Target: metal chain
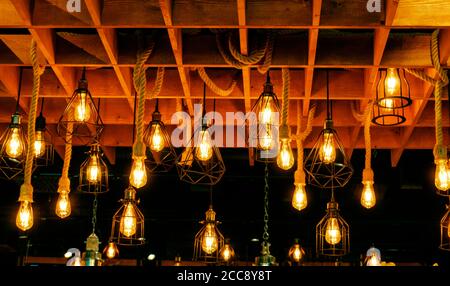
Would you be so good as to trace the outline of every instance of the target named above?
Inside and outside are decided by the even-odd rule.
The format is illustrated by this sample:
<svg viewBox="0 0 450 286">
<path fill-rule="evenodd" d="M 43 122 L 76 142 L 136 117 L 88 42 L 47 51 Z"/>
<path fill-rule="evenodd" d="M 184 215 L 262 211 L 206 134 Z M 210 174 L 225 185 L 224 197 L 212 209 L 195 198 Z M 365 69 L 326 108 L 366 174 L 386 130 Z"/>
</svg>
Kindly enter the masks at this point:
<svg viewBox="0 0 450 286">
<path fill-rule="evenodd" d="M 98 207 L 97 195 L 95 195 L 94 197 L 93 206 L 93 210 L 92 223 L 93 231 L 91 232 L 95 233 L 97 218 L 97 205 Z"/>
<path fill-rule="evenodd" d="M 269 221 L 269 215 L 268 211 L 269 207 L 268 203 L 269 197 L 268 198 L 269 192 L 269 185 L 268 181 L 269 173 L 268 164 L 266 161 L 265 168 L 265 174 L 264 181 L 265 179 L 264 194 L 264 228 L 263 239 L 265 243 L 268 243 L 269 239 L 268 225 Z"/>
</svg>

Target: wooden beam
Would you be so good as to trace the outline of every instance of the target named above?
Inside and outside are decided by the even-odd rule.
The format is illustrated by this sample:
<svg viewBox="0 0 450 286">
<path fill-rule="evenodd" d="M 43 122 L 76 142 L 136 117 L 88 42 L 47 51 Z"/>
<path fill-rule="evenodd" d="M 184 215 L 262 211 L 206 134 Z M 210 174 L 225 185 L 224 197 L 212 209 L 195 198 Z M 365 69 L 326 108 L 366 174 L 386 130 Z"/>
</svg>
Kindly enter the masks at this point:
<svg viewBox="0 0 450 286">
<path fill-rule="evenodd" d="M 106 157 L 111 165 L 115 165 L 116 163 L 116 148 L 114 147 L 108 147 L 102 146 L 101 148 Z"/>
<path fill-rule="evenodd" d="M 14 97 L 16 101 L 17 100 L 18 88 L 20 83 L 19 82 L 19 72 L 20 72 L 18 67 L 8 67 L 0 66 L 0 82 L 5 86 L 6 90 L 10 96 Z M 25 98 L 21 96 L 19 103 L 19 105 L 25 113 L 28 113 L 29 108 L 28 103 L 28 102 Z"/>
<path fill-rule="evenodd" d="M 22 19 L 25 25 L 31 25 L 31 9 L 30 0 L 9 0 L 14 7 L 15 7 L 16 11 L 18 14 Z"/>
</svg>

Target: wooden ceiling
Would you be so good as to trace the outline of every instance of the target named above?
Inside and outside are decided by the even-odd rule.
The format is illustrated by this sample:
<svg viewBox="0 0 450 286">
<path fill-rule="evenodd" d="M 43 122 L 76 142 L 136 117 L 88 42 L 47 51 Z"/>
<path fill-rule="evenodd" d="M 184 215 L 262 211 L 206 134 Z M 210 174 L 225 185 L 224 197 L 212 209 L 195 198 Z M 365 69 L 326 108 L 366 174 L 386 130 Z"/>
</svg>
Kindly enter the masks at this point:
<svg viewBox="0 0 450 286">
<path fill-rule="evenodd" d="M 193 104 L 202 102 L 202 82 L 195 67 L 204 67 L 217 85 L 224 88 L 228 87 L 232 79 L 239 75 L 238 85 L 229 97 L 219 97 L 208 91 L 208 98 L 218 98 L 217 110 L 223 114 L 228 111 L 248 111 L 262 90 L 264 78 L 253 65 L 238 71 L 224 61 L 217 48 L 214 34 L 210 29 L 234 29 L 242 54 L 247 54 L 254 45 L 253 40 L 262 29 L 273 29 L 278 32 L 275 40 L 271 74 L 276 93 L 281 96 L 281 67 L 291 68 L 290 109 L 290 125 L 295 126 L 297 116 L 306 116 L 311 105 L 317 105 L 317 111 L 313 132 L 305 144 L 307 148 L 311 146 L 325 119 L 326 70 L 330 70 L 330 96 L 334 105 L 334 120 L 343 143 L 350 155 L 355 148 L 365 147 L 360 124 L 352 115 L 352 105 L 362 111 L 374 93 L 378 69 L 385 67 L 411 67 L 425 70 L 432 77 L 438 77 L 431 63 L 430 46 L 431 32 L 440 27 L 440 60 L 444 67 L 450 66 L 450 2 L 446 0 L 382 0 L 381 12 L 368 12 L 366 8 L 367 0 L 212 0 L 197 1 L 177 0 L 141 0 L 81 0 L 81 12 L 68 13 L 65 0 L 0 0 L 0 131 L 6 128 L 14 109 L 19 83 L 19 67 L 25 67 L 20 104 L 23 114 L 27 113 L 32 81 L 29 54 L 31 38 L 37 42 L 40 53 L 40 61 L 47 67 L 42 79 L 40 96 L 45 98 L 45 115 L 53 133 L 68 97 L 72 95 L 83 67 L 87 67 L 87 77 L 92 95 L 101 99 L 101 116 L 106 125 L 101 142 L 110 161 L 114 162 L 115 146 L 131 146 L 133 115 L 133 88 L 131 75 L 136 58 L 137 43 L 132 34 L 138 28 L 156 35 L 156 47 L 148 62 L 148 88 L 152 88 L 157 67 L 166 66 L 166 75 L 159 99 L 164 122 L 169 123 L 176 106 L 175 99 L 182 98 L 187 112 L 193 113 Z M 392 165 L 397 164 L 404 149 L 432 149 L 434 145 L 434 116 L 433 87 L 409 75 L 413 105 L 406 109 L 407 121 L 398 127 L 373 127 L 373 148 L 390 149 Z M 445 90 L 444 115 L 445 140 L 449 143 L 448 132 L 450 126 L 448 97 Z M 53 136 L 58 153 L 63 154 L 63 140 Z M 148 100 L 146 118 L 148 122 L 155 102 Z M 297 102 L 301 103 L 301 115 L 296 112 Z"/>
</svg>

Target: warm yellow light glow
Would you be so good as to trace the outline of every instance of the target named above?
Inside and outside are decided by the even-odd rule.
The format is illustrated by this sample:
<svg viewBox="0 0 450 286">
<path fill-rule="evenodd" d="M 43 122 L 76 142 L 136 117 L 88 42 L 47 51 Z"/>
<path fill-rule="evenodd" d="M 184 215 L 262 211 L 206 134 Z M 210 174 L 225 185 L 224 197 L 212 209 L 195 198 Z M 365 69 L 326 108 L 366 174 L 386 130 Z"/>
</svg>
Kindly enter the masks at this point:
<svg viewBox="0 0 450 286">
<path fill-rule="evenodd" d="M 363 182 L 363 190 L 361 196 L 361 205 L 368 209 L 372 208 L 376 203 L 376 196 L 374 191 L 373 182 L 371 181 L 367 181 Z"/>
<path fill-rule="evenodd" d="M 19 210 L 16 217 L 16 226 L 23 231 L 25 231 L 29 229 L 33 226 L 33 212 L 31 202 L 26 201 L 22 201 L 19 206 Z"/>
<path fill-rule="evenodd" d="M 271 104 L 266 104 L 265 106 L 260 113 L 260 122 L 258 123 L 265 125 L 272 125 L 273 123 L 273 111 L 270 105 Z"/>
<path fill-rule="evenodd" d="M 204 162 L 210 160 L 213 154 L 213 150 L 212 146 L 211 137 L 208 131 L 209 130 L 201 130 L 198 136 L 198 142 L 195 151 L 195 155 L 197 159 Z"/>
<path fill-rule="evenodd" d="M 268 124 L 264 126 L 266 127 L 261 127 L 260 131 L 259 140 L 259 148 L 262 150 L 267 151 L 273 148 L 273 141 L 272 134 L 271 125 Z"/>
<path fill-rule="evenodd" d="M 201 247 L 203 251 L 207 254 L 211 254 L 215 252 L 218 248 L 218 239 L 217 234 L 215 230 L 214 224 L 210 223 L 207 223 L 206 228 L 203 235 Z"/>
<path fill-rule="evenodd" d="M 368 260 L 366 264 L 368 266 L 381 266 L 381 262 L 375 253 L 373 253 Z"/>
<path fill-rule="evenodd" d="M 147 183 L 147 173 L 144 161 L 144 158 L 134 158 L 133 163 L 129 179 L 130 180 L 130 184 L 136 188 L 140 188 L 146 185 Z"/>
<path fill-rule="evenodd" d="M 133 205 L 130 201 L 126 206 L 123 214 L 120 221 L 120 231 L 124 236 L 129 237 L 133 236 L 136 233 L 137 225 L 136 213 Z"/>
<path fill-rule="evenodd" d="M 334 142 L 334 137 L 333 133 L 329 132 L 325 132 L 324 135 L 324 139 L 320 148 L 319 157 L 322 162 L 326 164 L 331 164 L 335 162 L 336 158 L 336 152 Z"/>
<path fill-rule="evenodd" d="M 384 82 L 385 86 L 385 93 L 389 96 L 396 96 L 401 93 L 400 92 L 400 79 L 395 68 L 388 68 L 387 70 L 387 74 Z"/>
<path fill-rule="evenodd" d="M 21 139 L 19 135 L 19 128 L 15 127 L 11 128 L 11 129 L 9 137 L 6 142 L 6 154 L 11 158 L 16 159 L 22 155 L 24 151 L 24 143 Z"/>
<path fill-rule="evenodd" d="M 305 187 L 306 185 L 303 183 L 299 183 L 295 185 L 295 188 L 292 200 L 292 206 L 296 209 L 300 211 L 307 207 L 307 197 Z"/>
<path fill-rule="evenodd" d="M 284 170 L 289 170 L 294 164 L 294 158 L 292 150 L 289 139 L 282 139 L 281 142 L 281 149 L 277 157 L 277 163 L 278 167 Z"/>
<path fill-rule="evenodd" d="M 118 254 L 118 250 L 117 247 L 114 242 L 109 242 L 105 252 L 106 252 L 106 254 L 107 258 L 111 259 L 115 258 Z"/>
<path fill-rule="evenodd" d="M 71 205 L 70 200 L 68 194 L 68 192 L 62 191 L 64 192 L 60 192 L 56 203 L 56 207 L 55 212 L 57 216 L 61 218 L 65 218 L 69 216 L 71 213 Z"/>
<path fill-rule="evenodd" d="M 34 150 L 34 155 L 36 158 L 40 158 L 41 157 L 45 154 L 45 150 L 46 146 L 45 143 L 44 132 L 42 131 L 36 131 L 34 145 L 33 144 Z"/>
<path fill-rule="evenodd" d="M 450 218 L 447 226 L 447 234 L 450 239 Z"/>
<path fill-rule="evenodd" d="M 78 93 L 78 98 L 74 105 L 74 119 L 79 122 L 85 122 L 89 120 L 90 118 L 91 113 L 90 106 L 87 99 L 87 95 L 85 91 Z"/>
<path fill-rule="evenodd" d="M 90 157 L 88 165 L 86 169 L 87 180 L 91 183 L 94 184 L 100 183 L 102 175 L 101 166 L 98 154 L 97 153 L 93 153 Z"/>
<path fill-rule="evenodd" d="M 327 220 L 325 238 L 326 242 L 332 245 L 334 245 L 338 244 L 341 240 L 341 233 L 339 225 L 337 218 L 330 218 Z"/>
<path fill-rule="evenodd" d="M 150 145 L 150 149 L 155 152 L 159 152 L 163 150 L 164 146 L 164 139 L 162 135 L 161 126 L 158 124 L 154 124 L 153 127 L 154 128 L 153 133 L 151 139 Z"/>
<path fill-rule="evenodd" d="M 446 160 L 437 160 L 436 164 L 435 179 L 435 187 L 441 191 L 445 191 L 449 189 L 449 173 L 447 169 L 447 167 Z"/>
<path fill-rule="evenodd" d="M 388 98 L 384 98 L 386 99 L 382 99 L 380 105 L 387 109 L 391 109 L 394 108 L 394 99 Z"/>
</svg>

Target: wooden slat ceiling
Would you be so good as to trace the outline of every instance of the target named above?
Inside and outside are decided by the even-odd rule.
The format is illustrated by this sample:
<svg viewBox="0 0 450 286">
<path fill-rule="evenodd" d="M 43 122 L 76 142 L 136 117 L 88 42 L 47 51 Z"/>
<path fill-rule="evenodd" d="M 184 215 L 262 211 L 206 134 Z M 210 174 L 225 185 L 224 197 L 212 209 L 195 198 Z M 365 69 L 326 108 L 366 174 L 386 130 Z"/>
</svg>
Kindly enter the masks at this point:
<svg viewBox="0 0 450 286">
<path fill-rule="evenodd" d="M 297 116 L 306 116 L 311 105 L 317 105 L 317 116 L 314 121 L 314 130 L 305 146 L 310 148 L 325 119 L 326 70 L 330 69 L 330 95 L 334 105 L 334 120 L 343 142 L 350 155 L 355 148 L 364 148 L 364 142 L 360 124 L 351 115 L 352 105 L 363 111 L 374 91 L 378 69 L 386 67 L 410 67 L 424 69 L 431 76 L 437 76 L 431 62 L 430 47 L 431 32 L 440 27 L 440 58 L 444 68 L 450 64 L 450 6 L 448 0 L 390 0 L 382 1 L 381 13 L 369 13 L 366 8 L 367 0 L 207 0 L 203 1 L 171 0 L 89 0 L 81 1 L 81 13 L 68 13 L 65 0 L 0 0 L 0 130 L 6 128 L 14 108 L 17 93 L 19 67 L 25 66 L 20 107 L 27 113 L 32 81 L 29 54 L 31 38 L 39 44 L 40 61 L 48 67 L 42 77 L 41 96 L 46 98 L 45 116 L 53 132 L 67 100 L 75 88 L 83 66 L 88 68 L 87 76 L 92 96 L 102 99 L 101 115 L 106 126 L 101 142 L 106 147 L 131 146 L 133 115 L 132 69 L 136 58 L 137 43 L 133 33 L 138 28 L 157 36 L 156 47 L 148 62 L 148 88 L 152 88 L 157 66 L 167 67 L 165 80 L 159 99 L 164 122 L 168 123 L 176 105 L 175 98 L 183 98 L 186 111 L 193 112 L 193 104 L 202 102 L 202 82 L 195 71 L 196 67 L 204 67 L 218 86 L 226 88 L 234 77 L 239 76 L 238 85 L 229 97 L 220 97 L 208 92 L 208 98 L 218 98 L 217 110 L 224 114 L 228 111 L 249 111 L 254 100 L 260 95 L 265 78 L 253 66 L 237 70 L 224 61 L 217 49 L 214 34 L 210 29 L 233 29 L 242 54 L 248 54 L 254 46 L 253 39 L 264 29 L 273 29 L 279 32 L 275 41 L 271 77 L 277 94 L 281 96 L 281 67 L 291 68 L 290 113 L 290 125 L 295 126 Z M 392 165 L 396 165 L 404 149 L 431 149 L 434 145 L 434 105 L 432 95 L 433 87 L 409 75 L 413 105 L 406 110 L 407 122 L 397 127 L 373 127 L 373 148 L 392 149 Z M 448 113 L 448 96 L 445 90 L 444 119 L 443 125 L 447 142 L 450 125 Z M 146 119 L 150 117 L 155 102 L 148 100 Z M 302 113 L 297 114 L 295 105 L 301 101 Z M 61 146 L 64 142 L 56 137 L 54 144 Z"/>
</svg>

